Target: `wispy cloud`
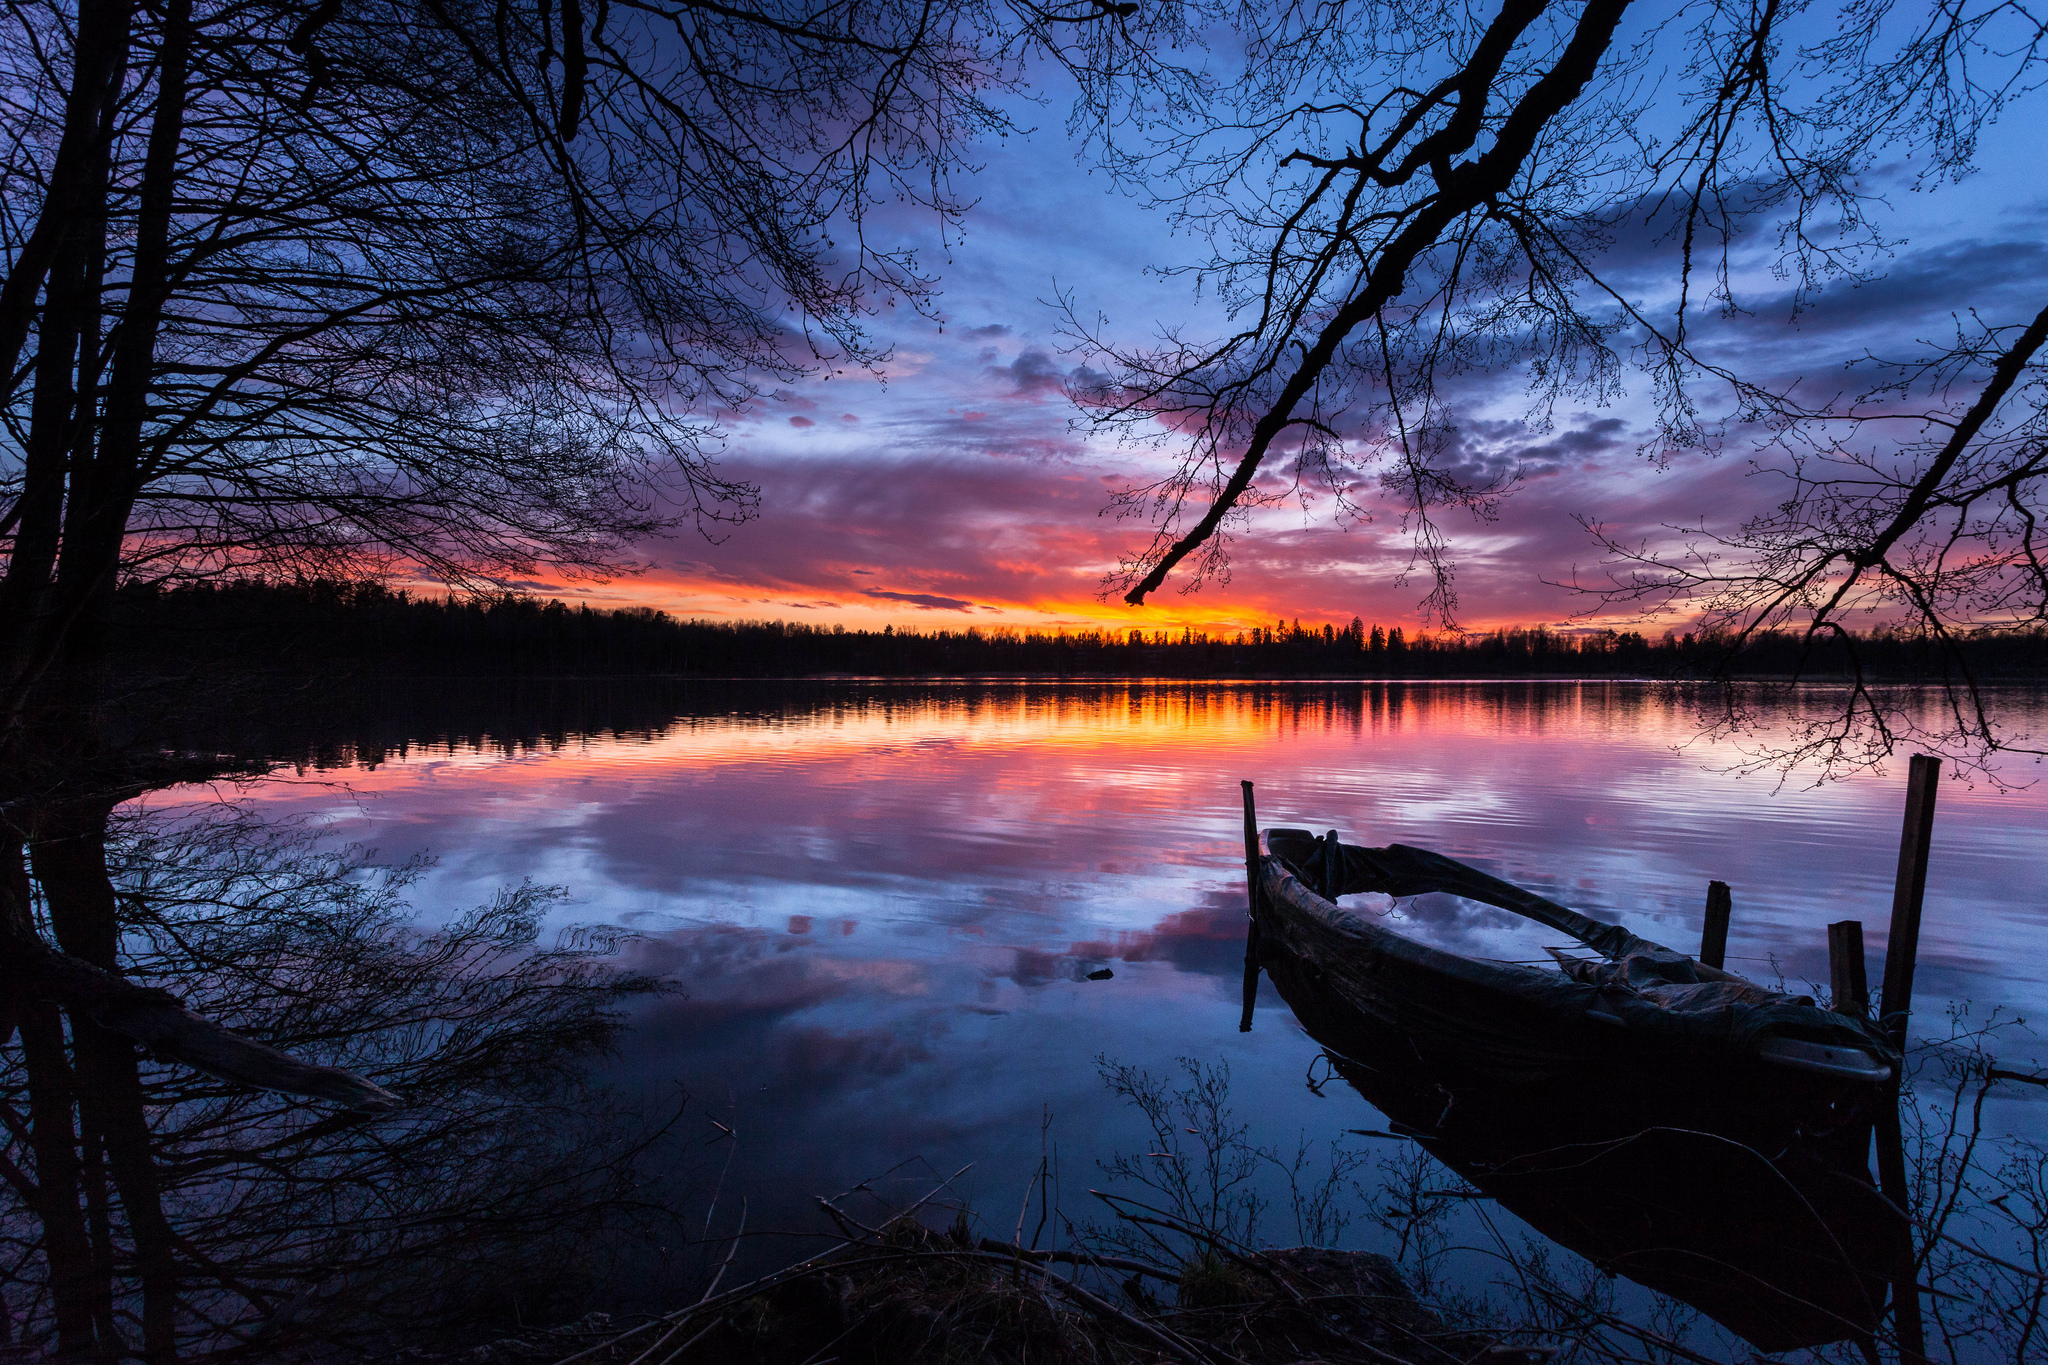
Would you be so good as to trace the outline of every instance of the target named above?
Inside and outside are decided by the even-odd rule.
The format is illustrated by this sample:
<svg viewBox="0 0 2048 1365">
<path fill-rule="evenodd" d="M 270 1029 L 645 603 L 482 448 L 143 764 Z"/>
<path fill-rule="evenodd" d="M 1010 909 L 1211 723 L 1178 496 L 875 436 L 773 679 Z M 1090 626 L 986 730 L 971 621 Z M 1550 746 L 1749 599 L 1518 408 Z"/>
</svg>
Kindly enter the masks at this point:
<svg viewBox="0 0 2048 1365">
<path fill-rule="evenodd" d="M 881 590 L 867 590 L 863 595 L 869 598 L 905 603 L 926 610 L 969 611 L 974 609 L 974 603 L 960 599 L 924 593 L 909 593 Z"/>
</svg>

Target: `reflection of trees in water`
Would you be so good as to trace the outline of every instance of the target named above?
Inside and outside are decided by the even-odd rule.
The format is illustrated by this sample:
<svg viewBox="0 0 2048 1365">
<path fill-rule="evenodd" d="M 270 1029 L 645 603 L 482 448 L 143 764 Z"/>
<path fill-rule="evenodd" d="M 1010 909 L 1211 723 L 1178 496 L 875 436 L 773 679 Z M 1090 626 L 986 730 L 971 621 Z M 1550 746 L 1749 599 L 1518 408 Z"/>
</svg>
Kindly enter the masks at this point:
<svg viewBox="0 0 2048 1365">
<path fill-rule="evenodd" d="M 1114 1217 L 1078 1228 L 1084 1246 L 1181 1270 L 1180 1304 L 1186 1308 L 1190 1289 L 1256 1270 L 1265 1191 L 1288 1198 L 1304 1245 L 1337 1246 L 1350 1222 L 1371 1225 L 1407 1285 L 1448 1325 L 1507 1346 L 1540 1348 L 1535 1357 L 1506 1352 L 1485 1357 L 1500 1365 L 1533 1357 L 1563 1365 L 1703 1365 L 1768 1358 L 1681 1297 L 1628 1283 L 1631 1268 L 1597 1261 L 1531 1230 L 1513 1198 L 1483 1189 L 1486 1174 L 1459 1168 L 1411 1137 L 1387 1144 L 1369 1160 L 1342 1138 L 1329 1144 L 1326 1161 L 1309 1163 L 1307 1138 L 1294 1151 L 1253 1145 L 1263 1133 L 1232 1106 L 1228 1067 L 1180 1059 L 1177 1076 L 1098 1058 L 1103 1081 L 1143 1117 L 1148 1151 L 1119 1153 L 1098 1164 L 1108 1188 L 1088 1193 Z M 1999 1066 L 1998 1050 L 2016 1027 L 2000 1015 L 1979 1023 L 1958 1009 L 1948 1037 L 1916 1042 L 1905 1108 L 1916 1269 L 1926 1302 L 1929 1350 L 1925 1356 L 1904 1348 L 1889 1312 L 1873 1333 L 1773 1355 L 1813 1365 L 1976 1365 L 1985 1362 L 2038 1365 L 2048 1342 L 2048 1142 L 2000 1132 L 1984 1111 L 1991 1101 L 2012 1100 L 2048 1078 Z M 1696 1184 L 1696 1173 L 1673 1168 L 1641 1193 L 1675 1244 L 1705 1202 L 1740 1194 Z M 1064 1223 L 1056 1180 L 1049 1194 L 1054 1225 Z M 1762 1220 L 1772 1211 L 1752 1203 L 1744 1211 Z M 1351 1129 L 1378 1139 L 1393 1139 L 1391 1131 Z M 1434 1351 L 1429 1358 L 1456 1365 L 1452 1355 Z"/>
<path fill-rule="evenodd" d="M 306 827 L 269 825 L 233 808 L 117 815 L 107 833 L 105 890 L 117 910 L 120 965 L 134 981 L 172 988 L 195 1012 L 303 1058 L 366 1075 L 405 1098 L 400 1111 L 378 1116 L 234 1084 L 175 1065 L 140 1064 L 128 1038 L 41 1004 L 26 1007 L 0 1076 L 8 1200 L 0 1211 L 0 1267 L 12 1340 L 79 1358 L 267 1356 L 297 1343 L 369 1346 L 402 1329 L 408 1342 L 430 1341 L 481 1316 L 508 1321 L 549 1311 L 605 1272 L 639 1215 L 632 1163 L 665 1126 L 589 1079 L 586 1065 L 615 1041 L 626 1000 L 661 987 L 608 961 L 618 935 L 586 928 L 539 947 L 540 920 L 560 891 L 524 884 L 432 931 L 415 925 L 403 893 L 421 868 L 372 869 L 359 851 L 322 846 Z M 98 856 L 93 831 L 80 831 L 72 863 Z M 29 887 L 38 917 L 47 923 L 51 901 L 39 879 Z M 36 847 L 35 871 L 64 863 Z"/>
</svg>

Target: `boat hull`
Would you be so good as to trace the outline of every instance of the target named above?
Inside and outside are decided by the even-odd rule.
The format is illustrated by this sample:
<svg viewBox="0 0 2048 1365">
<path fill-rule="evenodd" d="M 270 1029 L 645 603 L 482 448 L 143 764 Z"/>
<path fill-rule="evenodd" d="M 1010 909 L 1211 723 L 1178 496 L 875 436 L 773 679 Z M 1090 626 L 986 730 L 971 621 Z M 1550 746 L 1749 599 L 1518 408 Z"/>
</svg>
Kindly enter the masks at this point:
<svg viewBox="0 0 2048 1365">
<path fill-rule="evenodd" d="M 1668 1018 L 1624 992 L 1548 972 L 1473 961 L 1418 944 L 1318 896 L 1282 860 L 1267 858 L 1261 870 L 1258 926 L 1259 962 L 1306 1032 L 1329 1052 L 1338 1073 L 1395 1125 L 1508 1211 L 1594 1263 L 1693 1305 L 1764 1350 L 1782 1350 L 1868 1335 L 1881 1315 L 1900 1218 L 1870 1180 L 1867 1155 L 1876 1107 L 1890 1100 L 1889 1084 L 1817 1073 L 1767 1061 L 1755 1020 L 1707 1013 Z M 1811 1019 L 1794 1003 L 1772 1011 L 1766 1024 L 1823 1037 L 1831 1021 Z"/>
</svg>

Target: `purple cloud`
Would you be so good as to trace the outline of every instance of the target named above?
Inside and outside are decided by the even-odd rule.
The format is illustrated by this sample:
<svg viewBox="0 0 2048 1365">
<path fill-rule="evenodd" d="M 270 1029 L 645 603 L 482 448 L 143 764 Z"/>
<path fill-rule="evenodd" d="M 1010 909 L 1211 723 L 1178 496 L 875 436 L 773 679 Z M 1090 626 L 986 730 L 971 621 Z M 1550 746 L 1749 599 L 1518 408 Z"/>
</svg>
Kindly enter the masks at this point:
<svg viewBox="0 0 2048 1365">
<path fill-rule="evenodd" d="M 1064 386 L 1065 374 L 1045 351 L 1027 348 L 1010 365 L 998 368 L 998 372 L 1005 375 L 1014 383 L 1017 394 L 1038 395 L 1060 391 Z"/>
<path fill-rule="evenodd" d="M 904 593 L 881 590 L 867 590 L 863 595 L 867 597 L 904 603 L 928 610 L 971 611 L 974 607 L 974 603 L 960 599 L 921 593 Z"/>
</svg>

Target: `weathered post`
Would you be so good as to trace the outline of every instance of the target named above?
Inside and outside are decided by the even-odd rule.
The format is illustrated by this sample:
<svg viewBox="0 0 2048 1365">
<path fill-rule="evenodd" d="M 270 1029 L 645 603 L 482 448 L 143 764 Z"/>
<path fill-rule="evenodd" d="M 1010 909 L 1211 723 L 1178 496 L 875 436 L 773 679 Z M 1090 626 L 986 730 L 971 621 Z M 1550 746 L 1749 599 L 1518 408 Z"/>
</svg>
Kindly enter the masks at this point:
<svg viewBox="0 0 2048 1365">
<path fill-rule="evenodd" d="M 1698 959 L 1700 963 L 1718 970 L 1724 969 L 1726 945 L 1732 908 L 1732 898 L 1728 884 L 1715 880 L 1709 883 L 1701 943 Z"/>
<path fill-rule="evenodd" d="M 1244 834 L 1248 900 L 1248 925 L 1244 963 L 1242 1011 L 1239 1027 L 1241 1033 L 1251 1031 L 1259 973 L 1258 950 L 1259 847 L 1253 783 L 1249 780 L 1242 781 Z"/>
<path fill-rule="evenodd" d="M 1940 763 L 1938 758 L 1922 754 L 1911 758 L 1901 845 L 1886 952 L 1881 1001 L 1881 1021 L 1893 1044 L 1903 1052 L 1906 1043 Z M 1926 1361 L 1924 1330 L 1917 1282 L 1918 1266 L 1910 1221 L 1902 1225 L 1901 1244 L 1895 1252 L 1894 1319 L 1901 1356 L 1907 1365 Z M 1887 1198 L 1910 1220 L 1910 1196 L 1904 1162 L 1899 1095 L 1895 1087 L 1891 1103 L 1879 1106 L 1875 1134 L 1880 1186 Z"/>
<path fill-rule="evenodd" d="M 1940 759 L 1924 754 L 1911 757 L 1907 798 L 1886 955 L 1881 1000 L 1882 1020 L 1895 1045 L 1903 1047 L 1907 1034 L 1940 765 Z"/>
<path fill-rule="evenodd" d="M 1831 985 L 1834 1012 L 1857 1017 L 1866 1017 L 1868 1009 L 1868 991 L 1864 942 L 1861 921 L 1845 920 L 1828 925 Z"/>
</svg>

